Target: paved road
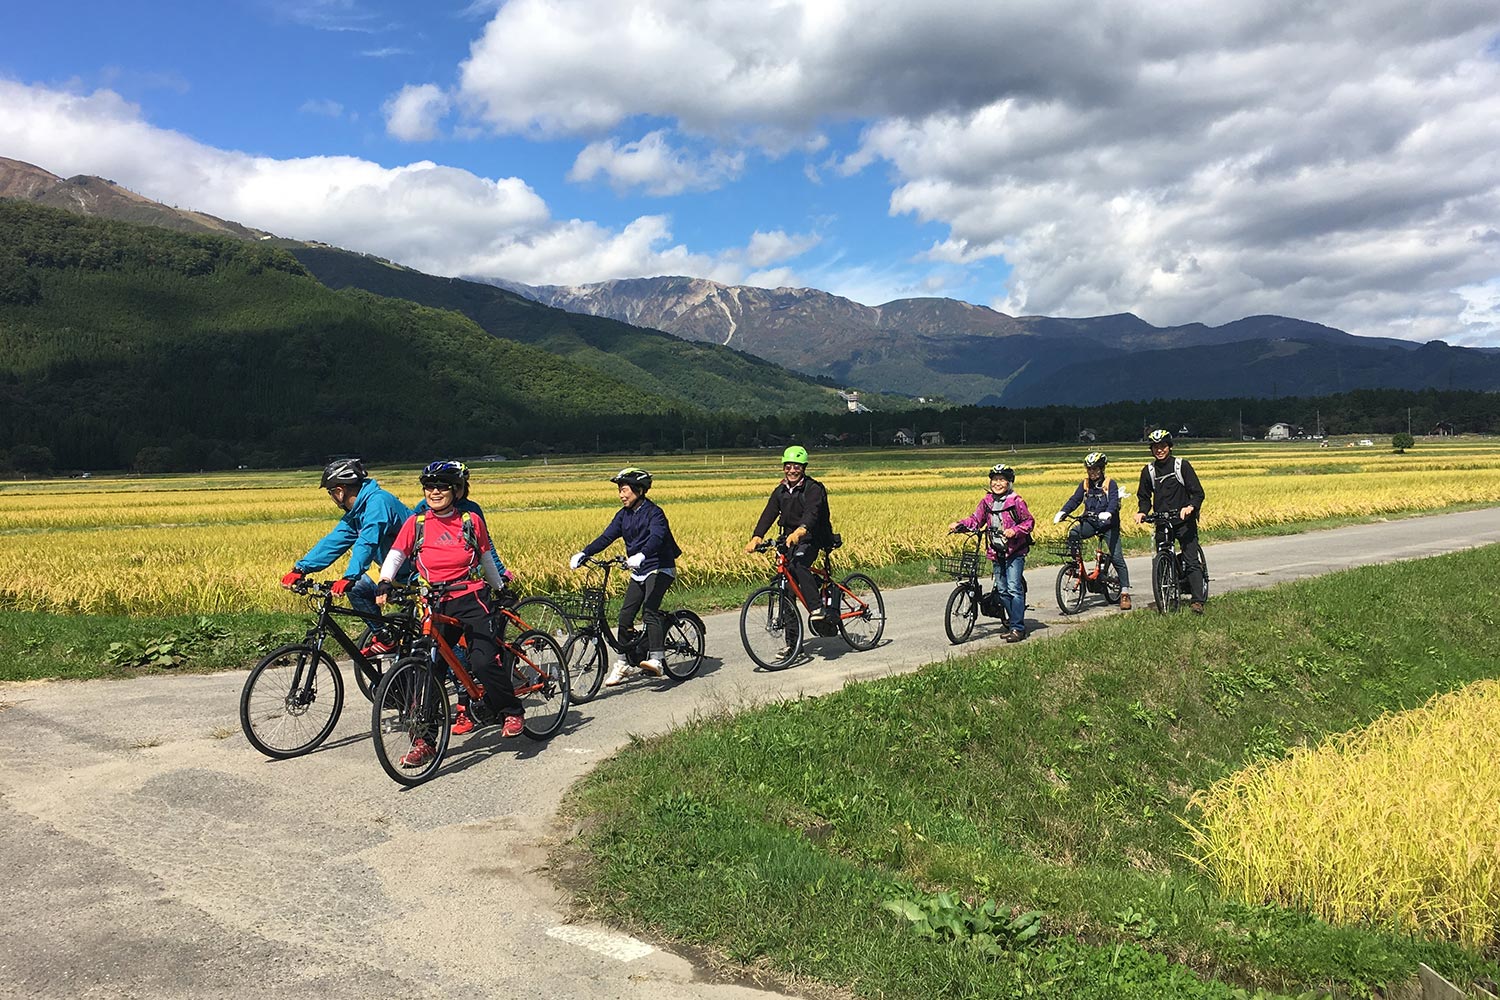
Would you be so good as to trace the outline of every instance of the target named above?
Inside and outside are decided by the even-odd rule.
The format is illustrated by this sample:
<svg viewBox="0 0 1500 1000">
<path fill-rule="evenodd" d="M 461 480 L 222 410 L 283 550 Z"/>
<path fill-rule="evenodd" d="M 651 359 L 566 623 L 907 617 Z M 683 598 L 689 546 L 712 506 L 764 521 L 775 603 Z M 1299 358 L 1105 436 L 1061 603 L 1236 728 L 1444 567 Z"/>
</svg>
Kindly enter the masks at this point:
<svg viewBox="0 0 1500 1000">
<path fill-rule="evenodd" d="M 547 745 L 504 740 L 485 729 L 457 742 L 441 776 L 423 787 L 402 791 L 372 759 L 365 704 L 355 691 L 335 735 L 320 752 L 290 762 L 266 762 L 244 742 L 235 714 L 243 674 L 146 678 L 129 682 L 0 684 L 0 872 L 9 929 L 0 939 L 0 997 L 310 997 L 542 996 L 549 1000 L 686 997 L 731 1000 L 771 994 L 710 980 L 683 959 L 606 928 L 568 921 L 566 901 L 546 876 L 548 845 L 558 835 L 554 811 L 567 785 L 637 734 L 663 731 L 702 711 L 836 689 L 847 682 L 914 668 L 951 653 L 940 627 L 946 584 L 890 592 L 886 641 L 876 650 L 853 654 L 838 640 L 815 640 L 811 659 L 779 673 L 755 672 L 739 645 L 734 615 L 709 618 L 709 656 L 701 676 L 681 686 L 639 681 L 574 710 L 564 733 Z M 1355 565 L 1420 557 L 1500 540 L 1500 508 L 1216 545 L 1208 550 L 1216 592 L 1269 585 Z M 1038 638 L 1069 629 L 1051 606 L 1053 568 L 1028 574 Z M 1150 578 L 1144 559 L 1132 559 L 1138 594 Z M 991 636 L 960 647 L 964 653 L 997 641 Z"/>
</svg>

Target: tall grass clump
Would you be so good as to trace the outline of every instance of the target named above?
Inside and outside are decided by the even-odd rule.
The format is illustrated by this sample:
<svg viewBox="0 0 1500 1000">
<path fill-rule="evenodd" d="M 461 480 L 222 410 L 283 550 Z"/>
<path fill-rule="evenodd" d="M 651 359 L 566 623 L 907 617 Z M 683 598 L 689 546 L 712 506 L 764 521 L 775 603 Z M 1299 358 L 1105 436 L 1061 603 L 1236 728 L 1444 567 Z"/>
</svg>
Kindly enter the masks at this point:
<svg viewBox="0 0 1500 1000">
<path fill-rule="evenodd" d="M 1424 708 L 1383 716 L 1366 729 L 1339 734 L 1314 747 L 1297 747 L 1284 759 L 1258 763 L 1221 780 L 1191 801 L 1201 820 L 1188 825 L 1197 861 L 1222 889 L 1252 903 L 1270 903 L 1305 910 L 1331 922 L 1385 924 L 1426 932 L 1482 948 L 1500 938 L 1500 684 L 1489 679 L 1432 699 Z"/>
</svg>

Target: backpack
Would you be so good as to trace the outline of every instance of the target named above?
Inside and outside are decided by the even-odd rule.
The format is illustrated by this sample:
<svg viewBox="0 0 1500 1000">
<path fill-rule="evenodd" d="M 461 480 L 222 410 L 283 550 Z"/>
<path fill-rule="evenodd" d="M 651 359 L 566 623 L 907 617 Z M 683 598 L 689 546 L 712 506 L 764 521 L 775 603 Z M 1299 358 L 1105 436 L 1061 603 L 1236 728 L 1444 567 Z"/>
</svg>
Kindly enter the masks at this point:
<svg viewBox="0 0 1500 1000">
<path fill-rule="evenodd" d="M 462 512 L 462 538 L 471 553 L 477 554 L 477 532 L 474 526 L 471 512 L 466 510 Z M 424 523 L 428 513 L 424 512 L 416 515 L 413 544 L 409 559 L 414 567 L 423 543 Z M 482 579 L 482 574 L 477 557 L 470 568 L 469 579 Z"/>
<path fill-rule="evenodd" d="M 1158 476 L 1154 461 L 1146 464 L 1146 469 L 1152 485 L 1153 493 L 1155 493 L 1158 483 Z M 1173 463 L 1173 475 L 1179 483 L 1183 483 L 1182 474 L 1182 469 L 1183 459 L 1179 456 L 1174 456 Z"/>
</svg>

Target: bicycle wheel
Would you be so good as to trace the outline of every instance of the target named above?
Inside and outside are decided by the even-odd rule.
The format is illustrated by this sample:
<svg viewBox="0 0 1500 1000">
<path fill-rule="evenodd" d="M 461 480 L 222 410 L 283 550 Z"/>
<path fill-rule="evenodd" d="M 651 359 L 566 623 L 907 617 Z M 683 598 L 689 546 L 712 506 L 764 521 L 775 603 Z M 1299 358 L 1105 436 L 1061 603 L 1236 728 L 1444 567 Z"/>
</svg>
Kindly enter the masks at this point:
<svg viewBox="0 0 1500 1000">
<path fill-rule="evenodd" d="M 945 610 L 945 631 L 951 644 L 961 644 L 969 638 L 977 621 L 978 611 L 977 585 L 966 583 L 959 583 L 955 588 L 948 599 Z"/>
<path fill-rule="evenodd" d="M 1158 612 L 1163 614 L 1177 611 L 1180 603 L 1180 594 L 1178 582 L 1178 569 L 1176 556 L 1169 552 L 1162 552 L 1155 557 L 1152 567 L 1152 585 Z"/>
<path fill-rule="evenodd" d="M 343 700 L 343 680 L 331 656 L 317 648 L 304 644 L 291 644 L 275 650 L 261 659 L 248 675 L 240 699 L 240 721 L 247 739 L 256 750 L 273 759 L 285 759 L 305 754 L 323 743 L 331 733 L 340 716 Z"/>
<path fill-rule="evenodd" d="M 570 701 L 569 675 L 562 652 L 553 636 L 537 630 L 528 630 L 513 643 L 517 653 L 511 664 L 515 691 L 525 710 L 524 727 L 525 734 L 534 740 L 548 739 L 559 731 L 565 721 Z"/>
<path fill-rule="evenodd" d="M 671 680 L 678 682 L 688 679 L 698 671 L 703 659 L 705 644 L 705 626 L 699 617 L 691 611 L 677 610 L 666 616 L 664 669 Z"/>
<path fill-rule="evenodd" d="M 1121 597 L 1122 587 L 1118 572 L 1112 560 L 1104 564 L 1102 571 L 1104 575 L 1103 584 L 1105 601 L 1111 605 L 1118 605 Z"/>
<path fill-rule="evenodd" d="M 885 622 L 885 614 L 882 596 L 873 580 L 862 574 L 852 574 L 841 581 L 839 593 L 839 629 L 847 643 L 856 650 L 868 650 L 877 645 L 883 633 Z"/>
<path fill-rule="evenodd" d="M 575 634 L 563 647 L 563 656 L 568 668 L 570 688 L 570 701 L 581 704 L 590 701 L 597 695 L 605 675 L 606 667 L 606 652 L 604 643 L 597 632 L 592 629 Z"/>
<path fill-rule="evenodd" d="M 441 765 L 449 742 L 451 709 L 447 690 L 430 660 L 414 656 L 402 659 L 384 675 L 376 690 L 372 711 L 372 735 L 377 758 L 388 775 L 402 785 L 414 786 L 431 778 Z"/>
<path fill-rule="evenodd" d="M 574 624 L 562 607 L 549 598 L 541 596 L 532 596 L 519 601 L 511 611 L 525 623 L 525 629 L 542 631 L 551 635 L 560 647 L 565 647 L 568 641 L 575 633 Z"/>
<path fill-rule="evenodd" d="M 367 701 L 373 702 L 375 688 L 378 684 L 378 676 L 373 683 L 368 675 L 351 661 L 351 669 L 358 689 Z M 354 640 L 355 647 L 362 650 L 367 646 L 373 633 L 373 628 L 366 626 Z M 378 658 L 371 661 L 379 668 L 381 664 Z"/>
<path fill-rule="evenodd" d="M 1057 575 L 1055 586 L 1055 595 L 1057 604 L 1062 614 L 1067 615 L 1079 613 L 1083 608 L 1087 590 L 1085 581 L 1080 578 L 1078 564 L 1074 562 L 1069 562 L 1061 566 Z"/>
<path fill-rule="evenodd" d="M 794 601 L 780 588 L 764 587 L 750 594 L 742 607 L 740 619 L 740 632 L 744 648 L 752 660 L 760 667 L 771 670 L 781 669 L 789 665 L 801 651 L 803 634 L 801 617 Z"/>
</svg>

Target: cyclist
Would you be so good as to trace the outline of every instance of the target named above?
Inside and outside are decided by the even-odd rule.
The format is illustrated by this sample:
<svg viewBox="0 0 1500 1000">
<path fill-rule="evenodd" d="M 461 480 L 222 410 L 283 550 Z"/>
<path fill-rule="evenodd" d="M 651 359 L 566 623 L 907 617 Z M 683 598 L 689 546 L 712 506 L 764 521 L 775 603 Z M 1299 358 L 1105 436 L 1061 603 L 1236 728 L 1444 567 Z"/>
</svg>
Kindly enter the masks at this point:
<svg viewBox="0 0 1500 1000">
<path fill-rule="evenodd" d="M 664 674 L 665 642 L 665 619 L 660 611 L 661 601 L 675 579 L 675 560 L 681 554 L 663 509 L 645 496 L 654 482 L 651 474 L 642 469 L 627 466 L 609 480 L 617 486 L 621 507 L 601 534 L 570 559 L 570 569 L 577 570 L 586 559 L 608 547 L 615 539 L 623 539 L 631 578 L 618 616 L 618 632 L 623 646 L 629 647 L 624 638 L 633 627 L 638 611 L 642 613 L 646 627 L 648 657 L 638 665 L 628 663 L 623 652 L 618 653 L 604 684 L 611 687 L 622 684 L 631 677 L 643 674 L 658 677 Z"/>
<path fill-rule="evenodd" d="M 455 504 L 460 512 L 466 511 L 482 520 L 485 516 L 481 507 L 469 498 L 470 488 L 470 471 L 467 465 L 460 461 L 436 461 L 424 468 L 422 475 L 426 476 L 444 470 L 456 471 L 460 475 L 462 484 L 457 492 Z M 486 555 L 496 562 L 495 570 L 506 585 L 514 581 L 514 575 L 500 560 L 496 550 L 492 547 Z M 424 496 L 411 511 L 415 514 L 421 514 L 429 509 L 429 505 Z M 499 620 L 500 628 L 504 627 L 505 621 L 502 616 Z"/>
<path fill-rule="evenodd" d="M 950 533 L 961 528 L 971 531 L 989 528 L 988 556 L 994 563 L 994 592 L 1004 607 L 1009 628 L 1005 641 L 1013 643 L 1023 640 L 1026 635 L 1024 626 L 1025 596 L 1023 577 L 1026 556 L 1031 546 L 1034 520 L 1024 500 L 1014 490 L 1015 470 L 1002 462 L 988 471 L 989 487 L 971 516 L 949 524 Z"/>
<path fill-rule="evenodd" d="M 344 576 L 333 583 L 333 593 L 347 596 L 352 607 L 367 614 L 379 613 L 375 597 L 376 584 L 367 574 L 369 567 L 383 562 L 401 526 L 411 513 L 400 500 L 369 477 L 362 462 L 354 457 L 332 460 L 323 471 L 319 486 L 344 513 L 337 525 L 306 553 L 281 580 L 281 585 L 288 588 L 307 574 L 325 569 L 346 552 L 351 554 Z M 377 635 L 365 649 L 366 654 L 390 651 Z"/>
<path fill-rule="evenodd" d="M 1083 518 L 1069 529 L 1069 542 L 1075 544 L 1097 535 L 1105 535 L 1121 585 L 1120 610 L 1125 611 L 1132 608 L 1127 564 L 1122 554 L 1120 516 L 1120 496 L 1116 480 L 1106 477 L 1107 454 L 1096 451 L 1088 454 L 1084 460 L 1086 475 L 1069 499 L 1054 517 L 1053 524 L 1059 523 L 1082 502 L 1084 510 Z"/>
<path fill-rule="evenodd" d="M 485 591 L 486 580 L 497 592 L 505 589 L 494 561 L 486 556 L 493 546 L 483 518 L 459 509 L 456 499 L 463 485 L 461 473 L 448 462 L 435 462 L 425 468 L 420 479 L 428 510 L 405 520 L 383 564 L 376 600 L 383 603 L 404 563 L 409 559 L 421 581 L 453 585 L 434 610 L 460 620 L 469 651 L 469 662 L 485 691 L 483 715 L 470 704 L 454 723 L 464 723 L 463 733 L 495 716 L 502 717 L 502 737 L 515 738 L 523 732 L 523 709 L 500 657 L 494 632 L 493 611 Z M 420 737 L 400 764 L 412 769 L 426 763 L 437 751 Z M 445 635 L 451 642 L 457 635 Z"/>
<path fill-rule="evenodd" d="M 810 609 L 809 621 L 821 621 L 826 617 L 815 576 L 810 569 L 820 550 L 833 545 L 833 535 L 826 488 L 818 481 L 806 475 L 809 454 L 804 446 L 794 445 L 785 449 L 782 458 L 783 479 L 773 490 L 744 551 L 751 554 L 761 542 L 774 521 L 779 521 L 782 542 L 787 547 L 789 569 Z"/>
<path fill-rule="evenodd" d="M 1170 527 L 1186 558 L 1191 612 L 1203 614 L 1207 593 L 1201 546 L 1198 542 L 1198 514 L 1205 496 L 1202 486 L 1190 463 L 1184 459 L 1172 456 L 1173 436 L 1167 429 L 1157 429 L 1148 434 L 1148 443 L 1153 459 L 1143 467 L 1139 480 L 1137 523 L 1143 523 L 1147 512 L 1167 513 L 1179 520 Z"/>
</svg>

